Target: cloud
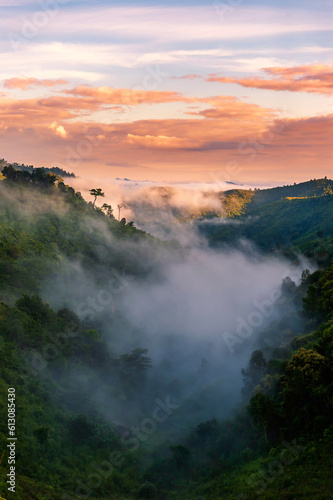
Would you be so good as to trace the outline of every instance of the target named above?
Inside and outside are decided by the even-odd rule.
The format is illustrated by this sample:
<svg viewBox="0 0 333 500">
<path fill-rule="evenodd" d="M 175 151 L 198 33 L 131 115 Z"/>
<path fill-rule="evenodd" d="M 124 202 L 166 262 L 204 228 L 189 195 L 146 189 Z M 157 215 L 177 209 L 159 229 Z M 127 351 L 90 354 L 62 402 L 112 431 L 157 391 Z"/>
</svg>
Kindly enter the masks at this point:
<svg viewBox="0 0 333 500">
<path fill-rule="evenodd" d="M 26 90 L 28 88 L 36 86 L 40 86 L 51 87 L 59 85 L 64 85 L 68 83 L 66 80 L 60 80 L 62 79 L 54 80 L 45 79 L 43 80 L 39 80 L 35 78 L 19 77 L 15 78 L 8 79 L 4 81 L 4 87 L 9 89 L 13 89 L 18 88 L 22 90 Z"/>
<path fill-rule="evenodd" d="M 209 102 L 213 107 L 197 112 L 187 112 L 191 115 L 198 115 L 206 118 L 221 119 L 230 119 L 251 121 L 261 119 L 274 118 L 277 114 L 275 110 L 250 103 L 245 102 L 233 96 L 218 96 L 201 99 L 201 102 Z"/>
<path fill-rule="evenodd" d="M 108 104 L 116 104 L 136 106 L 142 104 L 150 104 L 174 102 L 195 102 L 199 100 L 195 98 L 188 98 L 177 92 L 169 91 L 163 91 L 131 89 L 122 88 L 102 87 L 97 88 L 84 86 L 80 86 L 70 90 L 65 90 L 64 93 L 82 97 L 87 97 L 95 99 L 96 102 Z"/>
<path fill-rule="evenodd" d="M 231 83 L 235 83 L 248 88 L 252 88 L 265 89 L 277 91 L 304 92 L 319 94 L 330 95 L 333 93 L 333 64 L 324 65 L 315 64 L 317 65 L 307 65 L 292 67 L 277 67 L 263 68 L 263 71 L 270 76 L 278 76 L 278 78 L 266 79 L 258 77 L 252 78 L 239 78 L 223 77 L 216 75 L 211 75 L 205 80 L 210 82 Z"/>
<path fill-rule="evenodd" d="M 160 135 L 156 136 L 148 135 L 143 136 L 128 134 L 128 142 L 131 144 L 138 144 L 145 147 L 152 148 L 182 148 L 186 144 L 186 140 L 182 138 L 176 137 L 171 137 Z"/>
<path fill-rule="evenodd" d="M 202 76 L 197 74 L 188 74 L 190 75 L 178 76 L 174 76 L 170 78 L 172 79 L 183 79 L 192 80 L 202 78 Z"/>
<path fill-rule="evenodd" d="M 6 120 L 8 126 L 16 126 L 21 128 L 44 125 L 48 128 L 51 123 L 90 115 L 95 112 L 106 109 L 122 113 L 126 112 L 124 106 L 137 106 L 143 104 L 154 104 L 174 102 L 199 102 L 198 98 L 186 97 L 179 93 L 170 91 L 155 91 L 135 90 L 120 88 L 80 86 L 70 90 L 65 89 L 61 92 L 67 95 L 55 95 L 42 98 L 18 99 L 12 98 L 5 95 L 0 95 L 0 119 Z M 36 84 L 36 79 L 14 79 L 8 80 L 7 88 L 25 88 L 32 83 Z M 39 83 L 50 86 L 55 82 L 47 80 Z"/>
<path fill-rule="evenodd" d="M 55 132 L 58 135 L 63 138 L 66 138 L 67 134 L 66 130 L 65 129 L 62 125 L 58 125 L 58 123 L 57 122 L 53 122 L 50 126 L 49 128 Z"/>
<path fill-rule="evenodd" d="M 16 99 L 0 95 L 0 144 L 3 156 L 10 161 L 17 161 L 41 166 L 50 164 L 62 166 L 80 175 L 79 171 L 93 169 L 97 172 L 105 172 L 106 167 L 113 177 L 128 177 L 124 169 L 131 168 L 131 178 L 144 179 L 147 174 L 141 169 L 149 169 L 149 177 L 155 180 L 202 180 L 211 181 L 217 174 L 218 179 L 248 182 L 253 174 L 264 181 L 289 178 L 290 155 L 292 151 L 295 176 L 313 175 L 312 169 L 315 163 L 318 175 L 329 175 L 329 166 L 332 159 L 332 137 L 333 115 L 310 117 L 302 119 L 285 119 L 282 125 L 279 121 L 280 115 L 276 110 L 229 96 L 216 96 L 194 99 L 199 109 L 188 109 L 183 118 L 144 119 L 119 122 L 111 111 L 122 109 L 123 104 L 113 106 L 112 102 L 132 102 L 135 107 L 145 96 L 152 100 L 168 99 L 170 94 L 146 92 L 140 95 L 127 89 L 101 88 L 83 86 L 74 94 L 58 95 L 42 98 Z M 107 108 L 106 121 L 99 120 L 99 115 L 93 114 Z M 181 94 L 176 93 L 175 98 L 184 98 Z M 230 171 L 229 164 L 238 166 Z M 294 182 L 300 177 L 293 177 Z"/>
<path fill-rule="evenodd" d="M 117 167 L 130 168 L 136 168 L 140 167 L 141 169 L 148 168 L 138 163 L 119 162 L 107 162 L 106 164 L 109 166 Z M 118 178 L 117 180 L 119 180 Z"/>
<path fill-rule="evenodd" d="M 110 41 L 115 39 L 126 42 L 135 40 L 140 41 L 162 41 L 167 44 L 171 42 L 197 40 L 197 41 L 244 39 L 282 35 L 289 33 L 305 33 L 332 30 L 327 11 L 322 11 L 314 17 L 312 13 L 300 9 L 258 8 L 239 6 L 236 10 L 234 16 L 229 16 L 228 22 L 222 22 L 213 5 L 207 6 L 127 6 L 121 7 L 86 5 L 77 8 L 68 5 L 64 11 L 66 15 L 55 16 L 47 26 L 47 33 L 48 39 L 65 37 L 69 32 L 72 39 L 77 40 L 96 38 L 96 25 L 100 37 L 108 37 Z M 4 14 L 4 21 L 9 32 L 20 34 L 22 29 L 22 20 L 18 19 L 17 12 L 8 10 Z M 32 15 L 27 11 L 26 19 L 31 21 Z"/>
</svg>

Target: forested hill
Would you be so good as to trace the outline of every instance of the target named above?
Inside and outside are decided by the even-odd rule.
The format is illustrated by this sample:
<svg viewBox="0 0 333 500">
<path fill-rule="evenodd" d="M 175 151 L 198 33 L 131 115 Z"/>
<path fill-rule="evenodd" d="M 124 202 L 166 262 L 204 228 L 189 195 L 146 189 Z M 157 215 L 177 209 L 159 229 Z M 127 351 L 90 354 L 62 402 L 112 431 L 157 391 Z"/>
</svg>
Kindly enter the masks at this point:
<svg viewBox="0 0 333 500">
<path fill-rule="evenodd" d="M 130 329 L 120 312 L 114 312 L 117 297 L 133 279 L 143 279 L 157 266 L 160 253 L 164 250 L 173 251 L 176 246 L 161 242 L 125 220 L 116 221 L 111 205 L 99 203 L 103 198 L 102 191 L 92 186 L 92 202 L 86 202 L 81 195 L 55 175 L 43 169 L 35 169 L 31 172 L 7 166 L 2 169 L 3 178 L 0 182 L 0 440 L 4 452 L 0 471 L 0 498 L 23 500 L 75 500 L 83 498 L 88 490 L 90 498 L 116 499 L 135 498 L 140 485 L 139 472 L 134 466 L 136 460 L 120 442 L 119 433 L 125 429 L 121 412 L 131 412 L 135 419 L 140 408 L 135 398 L 142 398 L 140 406 L 144 406 L 143 382 L 151 361 L 141 339 L 136 340 L 132 350 L 125 353 L 117 339 Z M 8 492 L 8 466 L 6 450 L 8 433 L 7 418 L 7 389 L 16 388 L 16 434 L 19 438 L 16 454 L 16 492 Z M 87 478 L 106 460 L 111 471 L 100 486 L 86 486 Z M 113 341 L 111 352 L 105 337 L 105 328 Z M 123 424 L 112 423 L 116 416 Z M 41 295 L 48 300 L 44 304 Z"/>
<path fill-rule="evenodd" d="M 301 198 L 322 196 L 326 194 L 333 194 L 333 181 L 326 178 L 324 179 L 316 179 L 297 184 L 280 186 L 275 188 L 250 190 L 236 189 L 229 190 L 221 193 L 221 199 L 228 217 L 235 217 L 246 214 L 250 214 L 256 208 L 287 198 Z"/>
<path fill-rule="evenodd" d="M 67 264 L 80 264 L 101 285 L 105 281 L 106 271 L 114 269 L 121 273 L 130 273 L 134 275 L 141 275 L 153 267 L 155 250 L 162 245 L 157 239 L 135 228 L 134 224 L 123 219 L 119 222 L 114 218 L 112 206 L 104 203 L 102 208 L 97 206 L 99 198 L 103 200 L 103 196 L 97 196 L 97 201 L 86 202 L 80 194 L 53 173 L 48 173 L 43 169 L 36 169 L 31 173 L 6 166 L 2 171 L 6 178 L 0 182 L 0 299 L 13 300 L 23 293 L 40 293 L 42 284 L 53 282 L 54 274 L 59 273 L 68 266 L 67 275 L 72 267 Z"/>
<path fill-rule="evenodd" d="M 18 164 L 20 163 L 15 162 L 11 164 L 2 159 L 1 161 L 0 159 L 0 168 L 2 169 L 11 165 L 13 167 L 17 170 L 20 171 L 25 171 L 30 173 L 31 174 L 35 172 L 39 169 L 37 168 L 32 165 Z M 73 173 L 67 171 L 62 168 L 58 167 L 42 167 L 46 173 L 52 173 L 58 176 L 60 176 L 64 178 L 69 177 L 73 178 L 77 176 Z"/>
<path fill-rule="evenodd" d="M 279 301 L 259 304 L 259 310 L 268 318 L 257 338 L 258 346 L 243 365 L 243 400 L 227 420 L 214 418 L 217 407 L 225 405 L 224 390 L 233 384 L 233 379 L 218 375 L 223 367 L 220 349 L 216 349 L 217 365 L 214 364 L 214 344 L 207 351 L 204 322 L 203 339 L 188 344 L 176 341 L 182 332 L 160 339 L 161 317 L 147 314 L 147 328 L 154 329 L 151 336 L 128 317 L 133 308 L 140 317 L 148 277 L 159 285 L 163 282 L 163 262 L 166 253 L 184 258 L 186 251 L 175 244 L 161 242 L 125 220 L 116 221 L 110 205 L 103 203 L 103 192 L 92 185 L 92 201 L 88 202 L 57 176 L 42 169 L 19 171 L 8 166 L 0 183 L 0 394 L 0 500 L 238 500 L 310 498 L 316 500 L 331 499 L 333 488 L 333 264 L 327 251 L 318 271 L 311 274 L 306 268 L 298 285 L 289 278 L 282 280 Z M 323 220 L 326 225 L 318 238 L 326 241 L 333 236 L 328 222 L 332 209 L 332 196 L 328 193 L 313 198 L 277 201 L 255 209 L 267 213 L 266 230 L 275 216 L 275 225 L 263 238 L 269 238 L 277 228 L 294 231 L 288 207 L 297 207 L 299 239 Z M 8 401 L 16 406 L 15 493 L 8 492 Z M 133 280 L 138 291 L 137 300 L 120 307 L 121 293 Z M 156 364 L 151 346 L 154 342 L 162 353 L 169 346 L 171 358 Z M 191 362 L 196 344 L 200 352 L 200 364 L 182 376 L 183 365 Z M 214 370 L 214 381 L 193 394 L 192 386 L 204 380 L 209 370 Z M 179 315 L 184 316 L 187 288 L 181 286 Z M 209 410 L 209 420 L 192 420 L 194 414 L 199 416 L 203 406 Z M 172 372 L 173 358 L 184 360 L 177 373 Z M 204 321 L 210 322 L 211 309 L 202 308 Z M 253 345 L 246 335 L 237 340 L 238 344 Z M 229 283 L 222 280 L 219 290 L 228 292 Z M 157 286 L 163 309 L 166 296 Z M 8 388 L 15 388 L 15 397 L 8 398 Z M 166 321 L 166 329 L 178 319 L 172 317 Z M 303 226 L 312 211 L 314 219 Z M 185 281 L 177 266 L 180 281 Z"/>
<path fill-rule="evenodd" d="M 207 223 L 203 222 L 200 226 L 201 231 L 209 240 L 212 246 L 227 244 L 235 244 L 242 238 L 248 238 L 264 251 L 282 250 L 289 255 L 301 252 L 310 257 L 316 258 L 327 257 L 333 255 L 333 181 L 322 179 L 291 186 L 286 186 L 272 189 L 251 191 L 245 190 L 233 190 L 225 192 L 222 201 L 227 218 L 213 219 Z"/>
</svg>

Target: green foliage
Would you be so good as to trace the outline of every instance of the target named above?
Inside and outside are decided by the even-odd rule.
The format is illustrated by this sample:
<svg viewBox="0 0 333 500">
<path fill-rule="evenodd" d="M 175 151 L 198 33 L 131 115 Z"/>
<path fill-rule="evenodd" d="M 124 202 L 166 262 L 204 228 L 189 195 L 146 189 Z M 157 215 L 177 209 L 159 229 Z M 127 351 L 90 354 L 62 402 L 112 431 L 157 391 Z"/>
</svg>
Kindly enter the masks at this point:
<svg viewBox="0 0 333 500">
<path fill-rule="evenodd" d="M 333 264 L 322 271 L 318 271 L 312 275 L 312 277 L 308 280 L 309 284 L 306 297 L 304 299 L 304 309 L 319 321 L 326 321 L 333 317 Z"/>
<path fill-rule="evenodd" d="M 121 369 L 124 373 L 129 374 L 136 373 L 144 371 L 151 366 L 151 360 L 147 355 L 148 349 L 140 348 L 136 348 L 129 354 L 125 354 L 120 356 Z"/>
<path fill-rule="evenodd" d="M 252 354 L 247 368 L 241 370 L 243 378 L 243 384 L 242 393 L 245 400 L 249 398 L 252 392 L 262 379 L 267 371 L 267 363 L 263 354 L 262 350 L 255 350 Z"/>
<path fill-rule="evenodd" d="M 255 192 L 247 190 L 236 189 L 227 191 L 222 195 L 222 205 L 225 213 L 227 217 L 231 218 L 238 217 L 246 213 L 248 206 L 252 201 L 255 194 Z"/>
<path fill-rule="evenodd" d="M 327 189 L 332 189 L 333 181 L 324 179 L 295 185 L 256 191 L 233 190 L 224 193 L 226 217 L 237 217 L 237 221 L 223 224 L 215 224 L 211 221 L 207 224 L 201 223 L 200 229 L 208 238 L 212 246 L 216 246 L 227 243 L 236 243 L 241 238 L 248 238 L 265 251 L 271 251 L 277 249 L 284 251 L 286 255 L 293 256 L 301 251 L 307 255 L 315 258 L 321 265 L 326 264 L 333 255 L 333 220 L 332 216 L 333 204 L 333 196 L 327 196 Z"/>
<path fill-rule="evenodd" d="M 149 499 L 155 499 L 157 494 L 157 489 L 155 485 L 151 483 L 147 482 L 144 483 L 139 486 L 138 497 L 138 498 Z"/>
<path fill-rule="evenodd" d="M 331 181 L 312 181 L 306 184 L 252 192 L 235 190 L 226 194 L 225 207 L 229 216 L 242 223 L 226 230 L 218 241 L 245 234 L 266 249 L 274 248 L 279 238 L 285 249 L 292 243 L 320 257 L 317 249 L 324 248 L 326 258 L 320 262 L 327 267 L 314 273 L 305 270 L 299 287 L 290 279 L 284 279 L 282 289 L 288 303 L 300 307 L 304 295 L 304 331 L 291 334 L 292 315 L 276 324 L 259 338 L 260 348 L 253 352 L 246 367 L 242 370 L 244 402 L 230 419 L 220 422 L 216 418 L 182 430 L 183 440 L 175 433 L 174 443 L 169 439 L 150 455 L 143 448 L 130 455 L 121 438 L 124 431 L 113 419 L 117 413 L 116 402 L 123 401 L 123 411 L 133 412 L 133 402 L 139 402 L 138 420 L 146 413 L 139 391 L 144 384 L 152 362 L 145 347 L 138 347 L 125 354 L 113 354 L 98 324 L 85 325 L 69 307 L 60 306 L 58 312 L 40 298 L 41 287 L 57 284 L 57 277 L 67 262 L 79 262 L 102 290 L 106 271 L 129 272 L 137 276 L 146 276 L 151 267 L 138 264 L 137 254 L 141 247 L 148 263 L 163 246 L 158 241 L 135 228 L 133 223 L 115 221 L 110 204 L 97 209 L 84 201 L 81 195 L 45 170 L 19 171 L 7 166 L 3 170 L 5 178 L 0 187 L 0 282 L 1 288 L 0 319 L 0 436 L 4 449 L 7 438 L 7 390 L 9 386 L 17 389 L 18 474 L 16 499 L 21 500 L 52 500 L 78 497 L 78 484 L 86 485 L 87 477 L 97 470 L 105 471 L 99 485 L 89 489 L 90 500 L 172 499 L 263 498 L 330 498 L 333 487 L 332 479 L 333 351 L 333 266 L 328 264 L 333 229 Z M 0 467 L 0 492 L 6 491 L 6 467 Z M 289 449 L 295 438 L 304 451 L 292 454 Z M 273 350 L 264 340 L 273 336 L 279 346 Z M 133 242 L 134 253 L 123 251 L 123 242 Z M 108 329 L 108 340 L 119 333 L 112 323 Z M 244 215 L 254 217 L 248 225 Z"/>
</svg>

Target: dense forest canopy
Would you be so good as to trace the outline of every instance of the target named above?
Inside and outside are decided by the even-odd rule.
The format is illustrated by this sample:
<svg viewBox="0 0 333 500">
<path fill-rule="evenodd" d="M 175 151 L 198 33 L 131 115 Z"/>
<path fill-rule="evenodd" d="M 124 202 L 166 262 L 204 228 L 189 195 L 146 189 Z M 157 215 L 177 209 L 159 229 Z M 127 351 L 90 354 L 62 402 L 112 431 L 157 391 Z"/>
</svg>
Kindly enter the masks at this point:
<svg viewBox="0 0 333 500">
<path fill-rule="evenodd" d="M 15 387 L 17 408 L 16 493 L 7 493 L 7 455 L 0 466 L 0 494 L 5 498 L 44 500 L 58 499 L 182 499 L 329 498 L 332 492 L 333 342 L 332 181 L 323 180 L 260 191 L 231 191 L 224 194 L 223 202 L 231 221 L 236 217 L 240 225 L 198 223 L 213 248 L 184 248 L 175 241 L 162 241 L 136 228 L 134 223 L 115 219 L 111 205 L 102 205 L 102 191 L 92 186 L 93 201 L 88 202 L 56 173 L 41 169 L 26 170 L 4 165 L 0 185 L 0 302 L 1 399 L 0 438 L 5 451 L 8 434 L 7 415 L 8 388 Z M 255 293 L 262 277 L 272 274 L 272 283 L 280 281 L 276 294 L 268 288 L 243 310 L 235 309 L 235 328 L 225 312 L 219 316 L 215 311 L 232 297 L 236 300 L 245 286 L 245 274 L 249 272 L 249 288 Z M 231 246 L 225 251 L 225 242 L 237 246 L 244 236 L 262 248 L 262 254 L 243 244 L 242 255 Z M 186 304 L 186 292 L 191 293 L 198 312 Z M 199 273 L 208 274 L 210 282 L 216 281 L 212 292 Z M 215 317 L 219 341 L 209 331 Z M 295 269 L 301 278 L 296 280 L 284 274 Z M 175 329 L 174 324 L 190 331 L 188 336 Z M 237 268 L 242 270 L 239 286 L 231 281 L 238 279 Z M 200 313 L 205 316 L 199 327 Z"/>
</svg>

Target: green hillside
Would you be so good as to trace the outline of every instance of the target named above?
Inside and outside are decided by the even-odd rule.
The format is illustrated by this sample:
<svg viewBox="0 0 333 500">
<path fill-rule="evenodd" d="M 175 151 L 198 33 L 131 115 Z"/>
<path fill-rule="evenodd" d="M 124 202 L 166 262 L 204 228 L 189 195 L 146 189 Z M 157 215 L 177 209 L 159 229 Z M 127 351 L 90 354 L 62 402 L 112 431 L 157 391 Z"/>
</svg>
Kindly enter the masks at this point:
<svg viewBox="0 0 333 500">
<path fill-rule="evenodd" d="M 30 173 L 10 168 L 2 170 L 7 177 L 0 184 L 0 330 L 1 374 L 0 439 L 4 453 L 3 463 L 0 467 L 0 496 L 7 498 L 7 423 L 7 388 L 15 387 L 17 402 L 17 459 L 16 492 L 8 496 L 22 500 L 36 500 L 80 498 L 78 484 L 85 483 L 89 474 L 93 474 L 92 463 L 100 464 L 105 462 L 114 470 L 100 487 L 92 486 L 90 499 L 101 498 L 123 499 L 131 498 L 140 485 L 138 470 L 133 466 L 137 458 L 120 443 L 119 431 L 105 416 L 105 412 L 115 414 L 114 401 L 126 401 L 129 406 L 142 392 L 145 370 L 151 365 L 146 349 L 139 344 L 131 353 L 111 354 L 100 327 L 96 330 L 98 322 L 93 319 L 104 308 L 111 307 L 116 296 L 126 284 L 128 274 L 132 279 L 147 276 L 155 266 L 160 252 L 170 246 L 135 228 L 133 223 L 115 219 L 109 206 L 104 210 L 86 202 L 79 193 L 42 168 Z M 53 303 L 60 303 L 56 312 L 38 296 L 44 291 Z M 97 393 L 107 395 L 108 403 L 104 401 L 102 406 L 96 402 Z M 77 280 L 80 273 L 80 286 L 73 297 L 72 280 Z M 89 309 L 85 298 L 94 293 L 97 299 Z M 108 330 L 117 338 L 119 327 L 108 324 Z M 84 373 L 89 375 L 89 385 L 80 383 Z M 127 319 L 114 316 L 125 327 Z M 93 283 L 97 290 L 90 290 Z"/>
<path fill-rule="evenodd" d="M 25 172 L 29 172 L 31 174 L 39 170 L 38 169 L 32 165 L 19 164 L 15 162 L 11 164 L 2 159 L 1 161 L 0 159 L 0 168 L 2 169 L 7 166 L 7 167 L 11 165 L 12 166 L 17 170 Z M 43 167 L 45 172 L 48 173 L 52 173 L 56 175 L 56 176 L 60 176 L 66 178 L 66 177 L 73 178 L 77 176 L 73 173 L 69 172 L 59 167 Z"/>
<path fill-rule="evenodd" d="M 206 235 L 213 246 L 229 243 L 235 244 L 240 238 L 248 238 L 265 251 L 271 251 L 275 249 L 281 249 L 289 253 L 303 251 L 307 256 L 333 255 L 333 197 L 326 185 L 319 188 L 319 181 L 312 181 L 304 184 L 301 190 L 296 185 L 293 194 L 303 194 L 316 186 L 320 190 L 326 189 L 325 193 L 320 196 L 294 198 L 285 196 L 278 201 L 268 202 L 277 189 L 279 194 L 290 194 L 289 187 L 254 192 L 250 202 L 239 209 L 240 215 L 235 218 L 231 217 L 230 221 L 211 221 L 207 224 L 201 224 L 200 229 Z M 241 193 L 233 193 L 229 196 L 236 196 L 237 200 L 249 200 Z"/>
<path fill-rule="evenodd" d="M 163 258 L 166 250 L 182 257 L 185 253 L 177 244 L 163 243 L 124 220 L 116 221 L 109 205 L 99 208 L 94 201 L 87 203 L 79 193 L 42 168 L 27 172 L 3 168 L 5 179 L 0 182 L 0 429 L 0 499 L 35 500 L 127 500 L 143 499 L 164 500 L 284 499 L 303 498 L 322 500 L 332 497 L 333 393 L 333 265 L 331 259 L 333 195 L 328 194 L 304 199 L 280 200 L 254 208 L 250 217 L 248 211 L 229 225 L 215 226 L 210 223 L 205 229 L 213 244 L 233 243 L 244 235 L 267 251 L 280 245 L 284 250 L 303 248 L 321 260 L 321 269 L 312 274 L 306 269 L 298 286 L 289 278 L 284 279 L 281 288 L 282 296 L 275 306 L 279 313 L 259 335 L 258 346 L 243 369 L 243 401 L 228 420 L 220 421 L 213 418 L 194 427 L 190 422 L 191 413 L 208 401 L 211 393 L 200 394 L 184 402 L 183 414 L 172 423 L 167 419 L 171 411 L 167 403 L 156 399 L 160 389 L 146 383 L 152 363 L 146 333 L 128 324 L 127 311 L 117 309 L 117 295 L 134 278 L 143 290 L 147 279 L 161 280 Z M 18 439 L 14 447 L 16 492 L 8 492 L 8 432 L 13 432 Z M 139 443 L 135 429 L 127 427 L 129 413 L 137 422 L 146 422 L 147 433 Z M 135 343 L 129 351 L 122 351 L 123 340 L 130 328 Z M 179 379 L 174 379 L 171 384 L 163 386 L 166 395 L 179 392 Z M 155 423 L 164 421 L 162 434 L 158 427 L 151 433 L 151 421 L 146 415 L 155 415 Z M 15 425 L 8 421 L 8 407 L 15 410 Z M 210 360 L 206 359 L 197 377 L 202 376 Z M 251 197 L 245 192 L 239 196 L 247 203 Z M 243 210 L 240 202 L 233 211 Z M 158 318 L 147 318 L 151 322 L 158 322 Z M 152 398 L 158 406 L 151 408 Z M 106 314 L 113 304 L 112 315 Z"/>
<path fill-rule="evenodd" d="M 286 282 L 284 290 L 285 300 L 294 305 L 305 292 L 304 314 L 308 321 L 305 328 L 309 333 L 288 339 L 288 333 L 282 334 L 283 326 L 276 323 L 274 333 L 281 341 L 267 361 L 261 350 L 254 351 L 246 368 L 242 370 L 244 381 L 243 391 L 244 405 L 235 412 L 234 418 L 220 423 L 214 419 L 202 423 L 188 435 L 187 439 L 172 447 L 173 454 L 170 458 L 157 461 L 146 472 L 147 479 L 168 490 L 172 490 L 174 499 L 236 500 L 312 498 L 318 500 L 331 499 L 333 488 L 333 478 L 331 472 L 333 464 L 333 427 L 332 423 L 333 405 L 333 263 L 324 270 L 311 274 L 305 272 L 299 288 Z M 264 338 L 267 333 L 262 332 L 263 347 Z"/>
<path fill-rule="evenodd" d="M 276 188 L 250 190 L 234 189 L 221 193 L 220 197 L 228 217 L 235 217 L 246 214 L 251 214 L 253 210 L 259 207 L 279 201 L 286 198 L 302 198 L 320 196 L 327 194 L 333 194 L 333 181 L 326 178 L 324 179 L 316 179 L 298 184 L 281 186 Z"/>
</svg>

